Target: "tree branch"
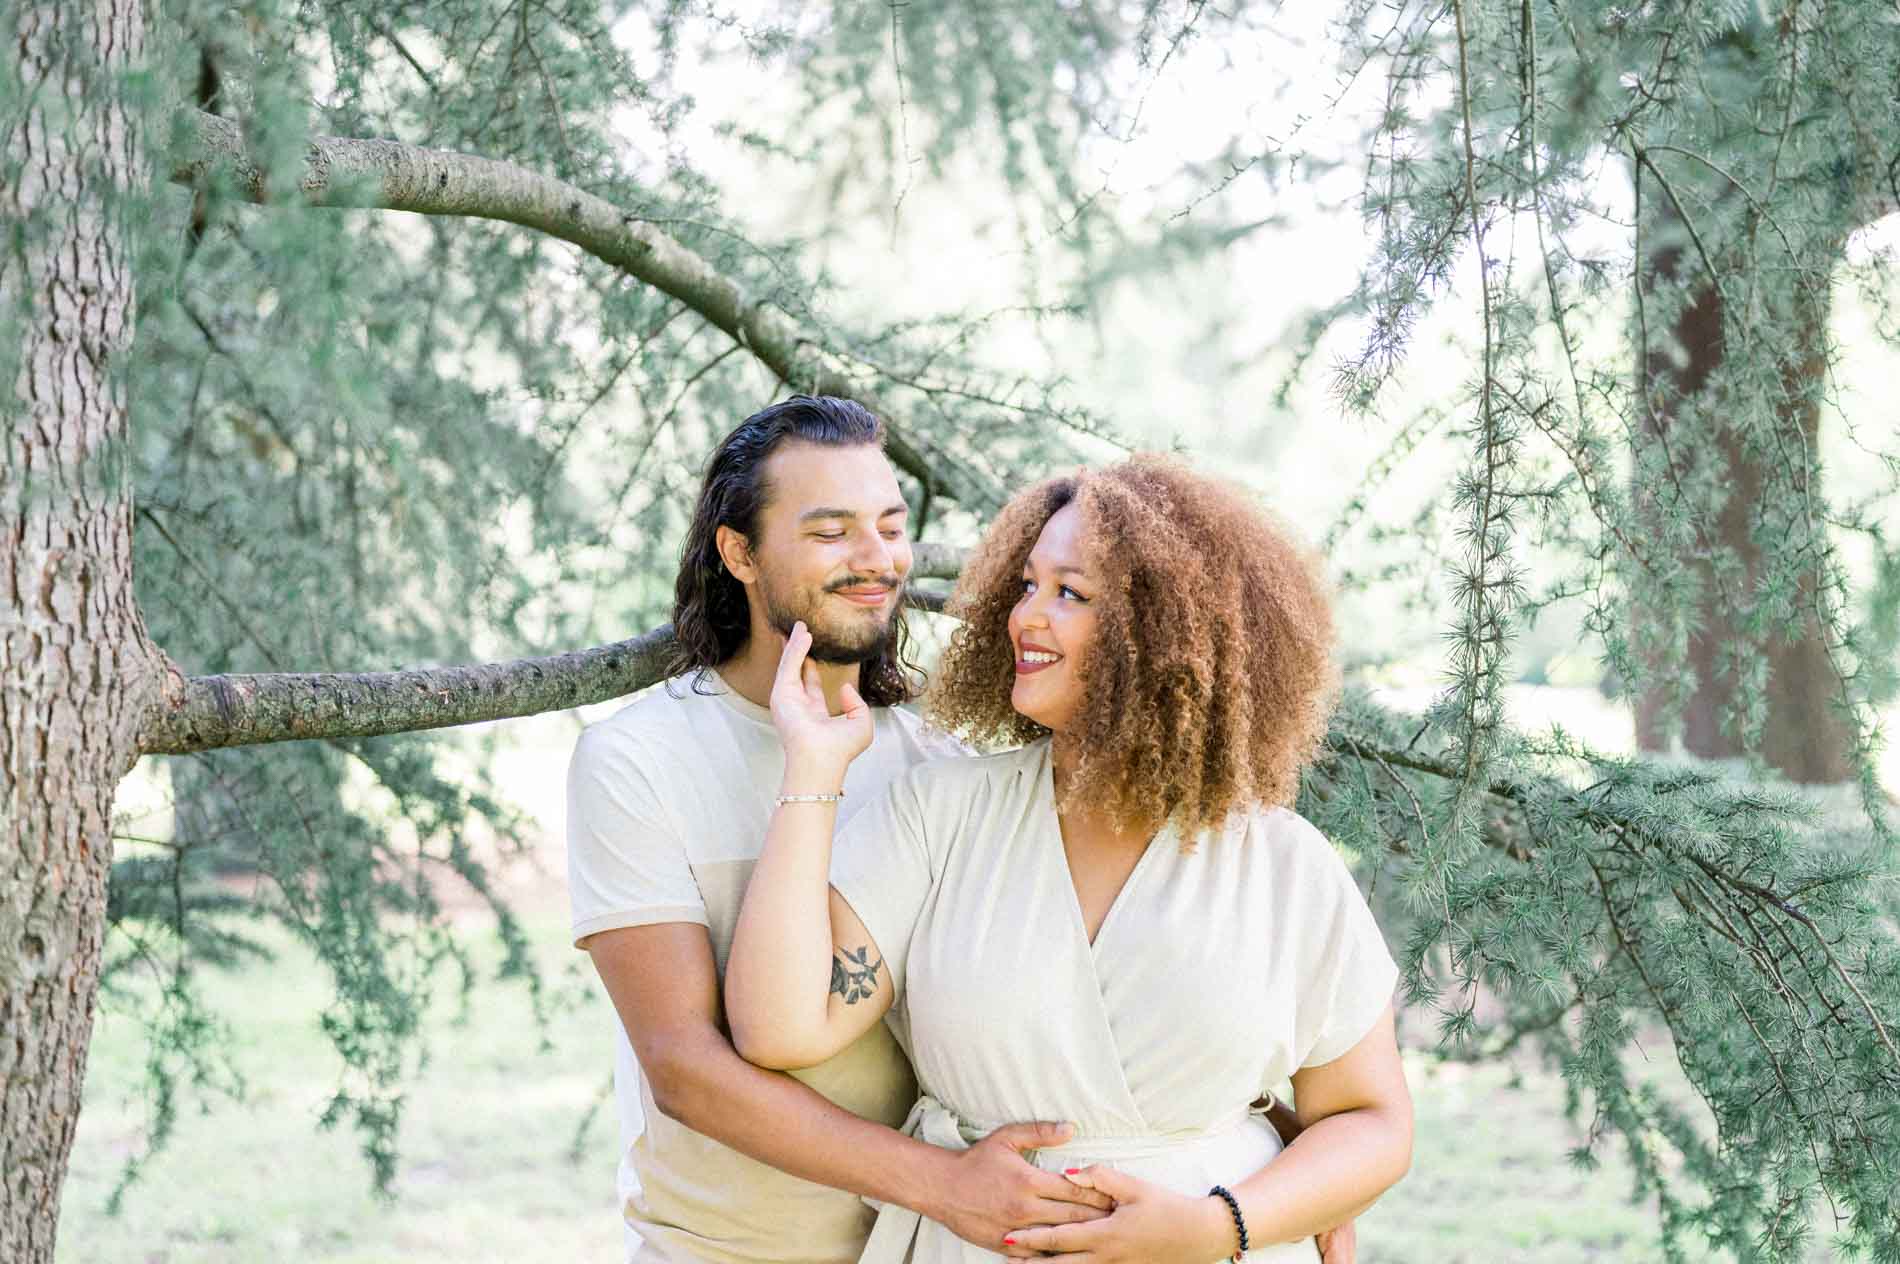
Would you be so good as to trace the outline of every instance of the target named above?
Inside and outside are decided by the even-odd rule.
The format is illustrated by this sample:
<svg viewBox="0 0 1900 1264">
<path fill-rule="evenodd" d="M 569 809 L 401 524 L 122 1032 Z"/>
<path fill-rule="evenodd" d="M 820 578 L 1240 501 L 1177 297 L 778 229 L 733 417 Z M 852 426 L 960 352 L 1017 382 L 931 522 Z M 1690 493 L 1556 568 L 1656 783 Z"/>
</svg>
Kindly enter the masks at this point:
<svg viewBox="0 0 1900 1264">
<path fill-rule="evenodd" d="M 371 737 L 532 715 L 596 703 L 631 694 L 665 679 L 676 643 L 668 624 L 640 636 L 604 646 L 552 656 L 498 663 L 428 667 L 373 673 L 263 673 L 188 677 L 174 670 L 143 719 L 140 754 L 175 754 L 280 741 Z M 912 579 L 953 579 L 961 569 L 965 551 L 937 542 L 916 544 Z M 907 597 L 911 607 L 934 612 L 944 605 L 940 591 L 911 589 Z"/>
<path fill-rule="evenodd" d="M 969 498 L 969 490 L 931 466 L 920 447 L 894 424 L 872 390 L 834 370 L 826 356 L 785 313 L 750 298 L 743 287 L 659 228 L 578 187 L 507 162 L 387 140 L 313 137 L 296 194 L 312 206 L 396 210 L 428 215 L 481 218 L 518 224 L 564 240 L 687 305 L 742 346 L 785 383 L 805 391 L 856 400 L 889 422 L 888 451 L 894 463 L 935 494 Z M 199 188 L 215 170 L 228 172 L 240 197 L 256 204 L 269 205 L 282 191 L 268 189 L 265 173 L 247 154 L 239 124 L 202 111 L 190 111 L 187 148 L 172 159 L 170 180 L 188 187 Z"/>
</svg>

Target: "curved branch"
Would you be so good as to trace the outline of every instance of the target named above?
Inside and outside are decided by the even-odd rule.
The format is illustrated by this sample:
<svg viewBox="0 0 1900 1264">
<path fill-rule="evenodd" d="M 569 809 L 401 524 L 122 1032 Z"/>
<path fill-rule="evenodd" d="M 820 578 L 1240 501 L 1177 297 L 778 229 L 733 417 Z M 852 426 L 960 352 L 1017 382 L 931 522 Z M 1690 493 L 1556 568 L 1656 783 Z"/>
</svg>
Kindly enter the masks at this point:
<svg viewBox="0 0 1900 1264">
<path fill-rule="evenodd" d="M 552 656 L 498 663 L 431 667 L 372 673 L 263 673 L 188 677 L 174 668 L 143 720 L 139 749 L 141 754 L 176 754 L 281 741 L 372 737 L 526 716 L 592 704 L 631 694 L 667 678 L 676 644 L 669 624 L 641 636 L 599 647 Z M 932 541 L 917 545 L 913 579 L 954 578 L 961 568 L 965 551 Z M 941 611 L 945 595 L 935 587 L 908 589 L 907 602 L 913 609 Z"/>
<path fill-rule="evenodd" d="M 429 215 L 481 218 L 518 224 L 564 240 L 687 305 L 745 349 L 786 384 L 808 392 L 852 399 L 887 419 L 891 460 L 934 493 L 955 497 L 961 489 L 929 464 L 921 448 L 894 425 L 873 391 L 831 368 L 823 354 L 782 311 L 751 299 L 742 286 L 662 230 L 573 185 L 508 162 L 387 140 L 317 137 L 312 139 L 297 193 L 313 206 L 397 210 Z M 168 178 L 174 183 L 197 188 L 217 169 L 229 173 L 239 197 L 263 205 L 274 200 L 263 170 L 248 156 L 239 123 L 201 111 L 190 111 L 184 150 L 174 156 Z"/>
</svg>

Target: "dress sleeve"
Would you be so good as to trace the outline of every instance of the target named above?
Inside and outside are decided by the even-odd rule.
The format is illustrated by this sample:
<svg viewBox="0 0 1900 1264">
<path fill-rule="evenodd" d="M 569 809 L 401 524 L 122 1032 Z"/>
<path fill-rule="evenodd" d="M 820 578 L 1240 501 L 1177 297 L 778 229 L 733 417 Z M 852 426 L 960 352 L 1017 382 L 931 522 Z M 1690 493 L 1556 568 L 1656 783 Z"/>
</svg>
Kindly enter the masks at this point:
<svg viewBox="0 0 1900 1264">
<path fill-rule="evenodd" d="M 1303 963 L 1294 1023 L 1296 1063 L 1301 1068 L 1320 1066 L 1348 1053 L 1367 1033 L 1392 1000 L 1399 974 L 1367 903 L 1340 854 L 1311 824 L 1296 816 L 1297 827 L 1311 836 L 1303 840 L 1310 852 L 1303 897 L 1309 911 L 1305 923 Z"/>
<path fill-rule="evenodd" d="M 572 939 L 577 948 L 590 936 L 605 930 L 669 922 L 709 924 L 706 907 L 690 867 L 685 843 L 654 789 L 635 744 L 598 727 L 583 732 L 570 762 L 567 781 L 567 840 Z"/>
<path fill-rule="evenodd" d="M 884 794 L 851 817 L 834 841 L 830 882 L 864 924 L 891 973 L 895 994 L 903 996 L 909 946 L 935 877 L 927 835 L 924 796 L 919 784 L 919 769 L 893 780 Z"/>
</svg>

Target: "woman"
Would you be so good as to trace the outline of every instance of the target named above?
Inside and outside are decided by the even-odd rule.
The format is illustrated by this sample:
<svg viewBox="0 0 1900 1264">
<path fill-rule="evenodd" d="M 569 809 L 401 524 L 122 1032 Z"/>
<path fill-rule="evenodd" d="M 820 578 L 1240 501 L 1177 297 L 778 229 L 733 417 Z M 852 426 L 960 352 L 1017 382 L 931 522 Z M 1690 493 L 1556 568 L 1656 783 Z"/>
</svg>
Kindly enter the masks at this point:
<svg viewBox="0 0 1900 1264">
<path fill-rule="evenodd" d="M 869 743 L 870 713 L 852 693 L 834 717 L 803 658 L 810 639 L 801 624 L 787 643 L 771 705 L 787 754 L 780 799 L 741 914 L 724 983 L 736 1046 L 758 1064 L 789 1069 L 822 1060 L 889 1012 L 924 1090 L 909 1127 L 935 1143 L 960 1146 L 1013 1119 L 1073 1119 L 1076 1139 L 1035 1159 L 1115 1198 L 1114 1214 L 1093 1223 L 1017 1231 L 988 1252 L 887 1207 L 862 1259 L 927 1263 L 1047 1255 L 1075 1261 L 1313 1260 L 1312 1235 L 1350 1218 L 1398 1179 L 1409 1164 L 1412 1114 L 1394 1038 L 1391 998 L 1396 972 L 1356 886 L 1327 840 L 1285 806 L 1322 735 L 1334 685 L 1330 612 L 1314 563 L 1241 493 L 1165 458 L 1148 457 L 1036 486 L 1007 505 L 964 572 L 951 612 L 962 616 L 929 698 L 935 721 L 980 740 L 1023 741 L 1008 753 L 922 765 L 857 814 L 831 855 L 836 796 L 849 762 Z M 1287 1149 L 1248 1104 L 1290 1076 L 1304 1131 Z"/>
</svg>

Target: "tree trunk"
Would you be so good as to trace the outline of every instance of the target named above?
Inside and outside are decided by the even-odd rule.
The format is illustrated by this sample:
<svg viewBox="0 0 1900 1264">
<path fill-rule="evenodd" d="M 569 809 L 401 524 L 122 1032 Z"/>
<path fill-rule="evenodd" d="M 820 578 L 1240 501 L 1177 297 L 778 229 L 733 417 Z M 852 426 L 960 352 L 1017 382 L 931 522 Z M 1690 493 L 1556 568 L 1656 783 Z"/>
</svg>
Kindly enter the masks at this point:
<svg viewBox="0 0 1900 1264">
<path fill-rule="evenodd" d="M 1653 342 L 1645 351 L 1644 386 L 1653 405 L 1647 413 L 1650 440 L 1669 444 L 1665 457 L 1685 485 L 1706 462 L 1721 461 L 1726 497 L 1719 513 L 1703 527 L 1698 555 L 1716 548 L 1731 550 L 1742 563 L 1742 575 L 1718 586 L 1705 555 L 1697 565 L 1704 585 L 1695 628 L 1688 641 L 1687 681 L 1652 681 L 1637 702 L 1636 724 L 1639 747 L 1646 751 L 1667 751 L 1677 730 L 1686 750 L 1703 758 L 1731 758 L 1744 754 L 1741 737 L 1725 720 L 1740 687 L 1737 673 L 1718 658 L 1721 649 L 1758 643 L 1767 660 L 1766 719 L 1759 752 L 1766 763 L 1799 783 L 1832 783 L 1853 777 L 1851 722 L 1833 705 L 1840 687 L 1811 603 L 1819 578 L 1811 566 L 1799 578 L 1803 607 L 1797 637 L 1771 635 L 1764 641 L 1743 627 L 1740 603 L 1751 594 L 1762 569 L 1762 549 L 1751 531 L 1764 495 L 1799 494 L 1801 487 L 1775 486 L 1759 456 L 1747 451 L 1735 431 L 1718 426 L 1714 451 L 1699 451 L 1681 434 L 1670 443 L 1673 424 L 1693 408 L 1720 416 L 1721 403 L 1711 386 L 1725 354 L 1722 298 L 1692 255 L 1674 244 L 1651 252 L 1645 287 L 1677 279 L 1679 270 L 1694 270 L 1697 287 L 1670 329 L 1674 344 Z M 1793 306 L 1780 416 L 1783 432 L 1813 453 L 1818 443 L 1820 384 L 1824 370 L 1829 297 L 1802 295 Z M 1675 732 L 1662 722 L 1672 696 L 1681 702 L 1681 725 Z M 1635 504 L 1654 506 L 1662 491 L 1643 485 L 1633 489 Z M 1662 616 L 1637 609 L 1635 618 L 1657 620 Z"/>
<path fill-rule="evenodd" d="M 0 255 L 0 353 L 15 373 L 6 393 L 5 463 L 0 491 L 0 966 L 0 1260 L 29 1264 L 52 1260 L 59 1200 L 78 1114 L 100 965 L 115 784 L 136 759 L 138 725 L 160 669 L 134 603 L 125 393 L 119 362 L 129 344 L 133 311 L 132 254 L 122 220 L 126 195 L 137 195 L 145 170 L 134 120 L 121 98 L 120 76 L 138 59 L 145 31 L 137 0 L 49 1 L 19 10 L 3 56 L 19 61 L 0 73 L 16 82 L 0 134 L 0 206 L 11 242 Z"/>
</svg>

